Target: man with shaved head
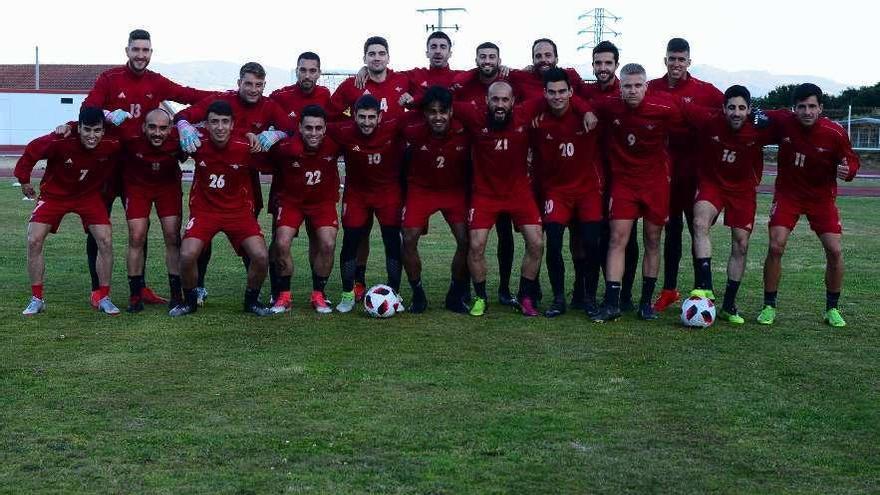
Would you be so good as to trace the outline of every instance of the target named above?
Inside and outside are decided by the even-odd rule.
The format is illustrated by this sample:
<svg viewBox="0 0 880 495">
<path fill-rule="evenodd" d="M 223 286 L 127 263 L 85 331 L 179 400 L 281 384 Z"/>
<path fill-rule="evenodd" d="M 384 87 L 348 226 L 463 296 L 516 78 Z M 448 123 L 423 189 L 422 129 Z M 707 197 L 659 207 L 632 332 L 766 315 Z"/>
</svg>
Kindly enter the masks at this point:
<svg viewBox="0 0 880 495">
<path fill-rule="evenodd" d="M 156 108 L 146 114 L 142 127 L 142 135 L 124 142 L 125 157 L 122 173 L 125 198 L 124 204 L 129 233 L 129 245 L 126 259 L 130 291 L 129 312 L 138 312 L 144 310 L 143 292 L 144 286 L 144 248 L 149 226 L 149 216 L 154 205 L 162 228 L 165 244 L 165 258 L 171 297 L 171 308 L 182 302 L 182 296 L 179 266 L 180 231 L 182 212 L 182 199 L 180 162 L 186 159 L 186 155 L 181 152 L 177 130 L 173 125 L 171 115 L 162 108 Z"/>
</svg>

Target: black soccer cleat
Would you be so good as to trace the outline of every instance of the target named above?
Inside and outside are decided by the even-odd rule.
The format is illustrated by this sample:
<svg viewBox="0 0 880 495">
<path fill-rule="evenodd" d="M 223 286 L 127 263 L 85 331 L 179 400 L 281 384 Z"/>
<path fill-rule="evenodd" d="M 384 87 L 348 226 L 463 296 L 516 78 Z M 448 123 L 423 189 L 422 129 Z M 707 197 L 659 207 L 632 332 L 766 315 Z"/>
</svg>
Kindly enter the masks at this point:
<svg viewBox="0 0 880 495">
<path fill-rule="evenodd" d="M 463 294 L 459 294 L 451 289 L 447 293 L 445 299 L 445 308 L 452 312 L 462 314 L 467 314 L 470 309 L 467 304 L 470 299 L 469 294 L 466 301 L 464 298 L 467 297 Z"/>
<path fill-rule="evenodd" d="M 584 301 L 582 309 L 591 320 L 594 317 L 599 314 L 600 308 L 598 304 L 593 300 L 589 300 L 585 302 Z"/>
<path fill-rule="evenodd" d="M 636 307 L 632 300 L 633 299 L 625 299 L 627 300 L 622 300 L 620 306 L 620 310 L 627 313 L 636 311 Z"/>
<path fill-rule="evenodd" d="M 499 303 L 503 306 L 518 307 L 518 302 L 516 298 L 511 294 L 509 290 L 505 290 L 499 289 L 498 293 L 498 297 Z"/>
<path fill-rule="evenodd" d="M 649 321 L 658 319 L 659 315 L 654 309 L 651 303 L 646 303 L 640 305 L 638 312 L 638 317 L 643 320 Z"/>
<path fill-rule="evenodd" d="M 244 312 L 253 314 L 257 316 L 269 316 L 275 314 L 272 307 L 264 305 L 264 304 L 258 301 L 250 303 L 244 302 Z"/>
<path fill-rule="evenodd" d="M 412 300 L 409 311 L 416 314 L 424 313 L 427 309 L 428 303 L 424 290 L 416 290 L 418 291 L 413 291 Z"/>
<path fill-rule="evenodd" d="M 566 312 L 566 305 L 564 299 L 559 298 L 554 300 L 550 307 L 544 312 L 544 316 L 548 318 L 553 318 L 561 315 Z"/>
<path fill-rule="evenodd" d="M 130 298 L 130 303 L 126 310 L 129 313 L 137 313 L 141 312 L 145 309 L 143 300 L 139 298 Z"/>
<path fill-rule="evenodd" d="M 604 305 L 604 304 L 595 315 L 590 319 L 595 323 L 602 323 L 614 321 L 620 318 L 622 315 L 620 308 L 616 306 Z"/>
<path fill-rule="evenodd" d="M 185 304 L 179 304 L 170 310 L 168 314 L 172 317 L 177 317 L 195 313 L 199 307 L 197 305 Z"/>
</svg>

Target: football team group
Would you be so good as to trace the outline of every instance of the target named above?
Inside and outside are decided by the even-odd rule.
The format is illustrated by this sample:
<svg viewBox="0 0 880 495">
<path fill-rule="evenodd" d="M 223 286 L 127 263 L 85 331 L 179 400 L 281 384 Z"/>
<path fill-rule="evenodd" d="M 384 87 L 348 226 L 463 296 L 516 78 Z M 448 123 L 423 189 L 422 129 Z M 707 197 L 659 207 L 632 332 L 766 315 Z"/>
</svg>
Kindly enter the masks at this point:
<svg viewBox="0 0 880 495">
<path fill-rule="evenodd" d="M 456 242 L 445 308 L 479 317 L 488 311 L 486 247 L 490 230 L 497 230 L 498 302 L 537 317 L 543 299 L 547 318 L 577 308 L 595 322 L 612 321 L 631 310 L 648 321 L 681 298 L 677 288 L 684 226 L 692 236 L 693 296 L 715 299 L 712 276 L 710 230 L 721 213 L 732 237 L 720 318 L 736 325 L 745 321 L 736 304 L 756 215 L 756 189 L 762 178 L 765 145 L 778 144 L 778 171 L 769 218 L 769 245 L 764 263 L 764 302 L 756 321 L 767 326 L 774 323 L 783 256 L 788 238 L 803 214 L 826 252 L 826 323 L 838 327 L 846 325 L 837 307 L 842 285 L 841 224 L 836 203 L 837 179 L 852 181 L 860 165 L 843 128 L 822 116 L 823 92 L 808 82 L 795 88 L 791 109 L 762 112 L 752 107 L 749 89 L 735 84 L 723 92 L 690 74 L 690 45 L 681 37 L 669 40 L 665 53 L 666 75 L 649 81 L 641 64 L 619 65 L 618 47 L 605 40 L 591 51 L 594 82 L 586 83 L 575 70 L 558 68 L 556 44 L 548 38 L 533 42 L 531 65 L 519 71 L 502 65 L 499 46 L 488 41 L 476 47 L 475 68 L 463 72 L 448 68 L 453 43 L 443 31 L 427 36 L 428 67 L 401 71 L 389 69 L 389 45 L 383 37 L 369 37 L 363 45 L 363 68 L 332 92 L 320 85 L 321 63 L 318 54 L 304 51 L 296 60 L 296 83 L 264 96 L 266 72 L 258 62 L 242 65 L 236 90 L 213 92 L 185 87 L 147 69 L 153 52 L 148 31 L 130 32 L 126 65 L 102 73 L 82 105 L 78 118 L 31 142 L 14 169 L 25 196 L 37 199 L 27 227 L 27 264 L 33 294 L 24 316 L 45 311 L 43 244 L 68 212 L 79 215 L 87 235 L 88 264 L 92 279 L 91 305 L 107 314 L 121 313 L 109 298 L 113 258 L 110 212 L 116 196 L 122 199 L 129 233 L 126 260 L 130 290 L 128 312 L 137 313 L 147 304 L 168 304 L 170 317 L 191 314 L 204 304 L 212 238 L 223 231 L 248 272 L 243 310 L 261 316 L 291 310 L 292 241 L 305 225 L 312 282 L 310 305 L 319 313 L 333 312 L 325 290 L 334 262 L 340 213 L 343 233 L 338 263 L 343 289 L 335 310 L 348 313 L 364 295 L 370 233 L 377 220 L 384 248 L 387 284 L 398 294 L 404 269 L 412 291 L 408 311 L 421 314 L 428 307 L 418 246 L 432 215 L 441 211 Z M 170 296 L 167 301 L 146 285 L 144 273 L 150 212 L 155 207 L 163 234 Z M 258 221 L 263 204 L 260 173 L 273 177 L 266 204 L 273 221 L 268 246 Z M 194 165 L 187 223 L 182 227 L 182 163 L 191 158 Z M 525 245 L 517 292 L 510 290 L 516 231 Z M 636 221 L 642 218 L 642 284 L 638 304 L 633 301 L 633 284 L 639 260 Z M 567 227 L 574 282 L 568 298 L 565 287 L 564 232 Z M 538 277 L 544 254 L 553 298 L 544 296 Z M 39 160 L 48 160 L 37 195 L 30 176 Z M 259 300 L 267 274 L 272 288 L 269 305 Z M 661 263 L 661 238 L 664 274 L 662 291 L 653 300 Z M 175 115 L 163 101 L 190 105 Z M 604 299 L 597 301 L 600 272 L 605 280 Z M 344 187 L 336 163 L 344 160 Z"/>
</svg>

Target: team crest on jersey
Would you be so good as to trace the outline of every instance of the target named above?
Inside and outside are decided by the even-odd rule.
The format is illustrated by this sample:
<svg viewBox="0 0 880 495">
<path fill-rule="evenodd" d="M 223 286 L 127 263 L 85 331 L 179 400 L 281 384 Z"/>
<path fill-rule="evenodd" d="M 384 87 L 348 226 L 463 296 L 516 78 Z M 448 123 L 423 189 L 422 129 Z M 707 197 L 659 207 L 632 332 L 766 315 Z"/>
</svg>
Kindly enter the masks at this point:
<svg viewBox="0 0 880 495">
<path fill-rule="evenodd" d="M 428 151 L 428 147 L 425 145 L 421 145 L 423 146 L 419 149 L 422 151 Z"/>
<path fill-rule="evenodd" d="M 153 97 L 152 93 L 149 93 L 145 94 L 145 96 L 147 99 L 152 99 Z"/>
<path fill-rule="evenodd" d="M 681 98 L 683 99 L 682 100 L 687 103 L 691 103 L 693 99 L 692 97 L 686 96 Z"/>
<path fill-rule="evenodd" d="M 428 87 L 428 83 L 427 81 L 423 81 L 421 84 L 422 87 Z"/>
<path fill-rule="evenodd" d="M 820 153 L 823 153 L 830 150 L 827 149 L 822 147 L 816 147 L 816 151 Z"/>
<path fill-rule="evenodd" d="M 622 125 L 620 120 L 618 119 L 614 119 L 613 124 L 616 126 L 620 126 Z"/>
<path fill-rule="evenodd" d="M 124 92 L 120 92 L 117 97 L 117 98 L 121 99 L 125 99 L 126 97 L 125 93 Z"/>
<path fill-rule="evenodd" d="M 142 153 L 136 153 L 136 157 L 139 159 L 143 159 L 144 157 Z"/>
<path fill-rule="evenodd" d="M 487 128 L 484 128 L 481 130 L 482 134 L 488 134 L 488 132 L 489 132 Z"/>
<path fill-rule="evenodd" d="M 463 151 L 464 149 L 464 147 L 462 146 L 456 146 L 456 151 Z"/>
<path fill-rule="evenodd" d="M 783 143 L 792 143 L 791 138 L 786 136 L 782 140 Z"/>
<path fill-rule="evenodd" d="M 547 141 L 548 140 L 552 140 L 553 138 L 553 136 L 552 135 L 548 133 L 546 136 Z"/>
<path fill-rule="evenodd" d="M 230 164 L 230 167 L 234 170 L 238 170 L 241 166 L 242 165 L 236 164 Z"/>
<path fill-rule="evenodd" d="M 717 135 L 713 136 L 710 138 L 715 142 L 719 142 L 720 144 L 720 137 Z"/>
<path fill-rule="evenodd" d="M 262 122 L 254 122 L 253 125 L 254 128 L 258 129 L 262 128 L 263 124 Z"/>
<path fill-rule="evenodd" d="M 401 92 L 403 88 L 402 88 L 398 86 L 394 88 L 396 92 Z"/>
<path fill-rule="evenodd" d="M 646 124 L 645 127 L 649 130 L 653 130 L 655 127 L 655 125 L 651 124 Z"/>
<path fill-rule="evenodd" d="M 323 159 L 329 162 L 334 161 L 335 159 L 335 157 L 331 155 L 330 155 L 323 157 Z"/>
<path fill-rule="evenodd" d="M 352 151 L 355 152 L 359 152 L 361 151 L 358 145 L 356 145 L 352 147 Z"/>
<path fill-rule="evenodd" d="M 159 162 L 153 162 L 152 165 L 152 169 L 154 172 L 158 172 L 160 170 L 161 166 Z"/>
<path fill-rule="evenodd" d="M 299 162 L 298 161 L 294 161 L 292 164 L 292 167 L 295 168 L 300 168 L 301 166 Z"/>
<path fill-rule="evenodd" d="M 292 111 L 287 115 L 292 118 L 296 118 L 296 116 L 297 116 L 295 111 Z"/>
</svg>

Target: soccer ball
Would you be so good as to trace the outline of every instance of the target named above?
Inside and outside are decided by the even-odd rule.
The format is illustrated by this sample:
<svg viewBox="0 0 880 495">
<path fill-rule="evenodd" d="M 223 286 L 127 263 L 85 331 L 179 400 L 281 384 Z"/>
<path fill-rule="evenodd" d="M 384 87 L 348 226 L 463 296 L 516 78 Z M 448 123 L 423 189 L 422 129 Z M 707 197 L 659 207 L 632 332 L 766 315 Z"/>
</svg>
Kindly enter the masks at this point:
<svg viewBox="0 0 880 495">
<path fill-rule="evenodd" d="M 388 318 L 394 315 L 399 309 L 399 298 L 392 288 L 386 285 L 380 284 L 372 287 L 367 291 L 364 297 L 364 306 L 365 310 L 370 316 L 378 318 Z"/>
<path fill-rule="evenodd" d="M 705 328 L 710 326 L 714 323 L 716 315 L 716 311 L 714 303 L 709 299 L 704 297 L 692 296 L 683 302 L 681 309 L 681 321 L 685 326 L 699 328 Z"/>
</svg>

